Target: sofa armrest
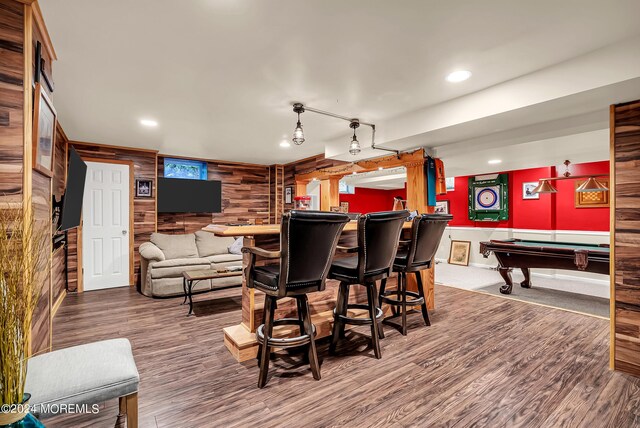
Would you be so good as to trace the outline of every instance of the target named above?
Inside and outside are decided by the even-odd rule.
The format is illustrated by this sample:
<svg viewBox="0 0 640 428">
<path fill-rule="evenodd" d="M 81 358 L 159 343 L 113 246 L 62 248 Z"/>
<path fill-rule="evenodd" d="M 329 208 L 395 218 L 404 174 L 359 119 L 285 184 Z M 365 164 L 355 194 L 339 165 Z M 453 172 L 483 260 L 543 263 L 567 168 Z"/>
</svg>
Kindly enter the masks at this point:
<svg viewBox="0 0 640 428">
<path fill-rule="evenodd" d="M 139 248 L 139 252 L 141 257 L 149 261 L 164 261 L 166 258 L 164 254 L 160 248 L 150 242 L 146 242 L 141 244 Z"/>
</svg>

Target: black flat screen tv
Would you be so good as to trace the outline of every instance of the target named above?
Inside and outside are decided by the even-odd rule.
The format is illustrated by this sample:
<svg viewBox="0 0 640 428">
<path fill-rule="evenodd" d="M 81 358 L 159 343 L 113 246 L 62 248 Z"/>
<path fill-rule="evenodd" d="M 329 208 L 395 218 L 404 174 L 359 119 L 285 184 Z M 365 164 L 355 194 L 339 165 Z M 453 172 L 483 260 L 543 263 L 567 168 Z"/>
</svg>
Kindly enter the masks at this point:
<svg viewBox="0 0 640 428">
<path fill-rule="evenodd" d="M 79 226 L 81 218 L 87 167 L 86 163 L 83 161 L 73 147 L 71 147 L 67 174 L 67 182 L 61 209 L 59 230 L 62 231 L 68 230 Z"/>
<path fill-rule="evenodd" d="M 210 181 L 172 178 L 158 178 L 157 189 L 157 205 L 159 213 L 220 213 L 222 206 L 221 181 Z"/>
</svg>

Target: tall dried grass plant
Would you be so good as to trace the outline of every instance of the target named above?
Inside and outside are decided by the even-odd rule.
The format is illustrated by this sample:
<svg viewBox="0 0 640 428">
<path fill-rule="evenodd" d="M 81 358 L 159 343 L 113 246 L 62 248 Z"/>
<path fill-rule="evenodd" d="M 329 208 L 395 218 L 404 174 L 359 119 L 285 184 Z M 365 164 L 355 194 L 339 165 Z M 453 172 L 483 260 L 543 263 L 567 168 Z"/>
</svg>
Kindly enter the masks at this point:
<svg viewBox="0 0 640 428">
<path fill-rule="evenodd" d="M 43 280 L 48 278 L 51 260 L 50 241 L 50 233 L 47 233 L 46 224 L 34 221 L 33 210 L 28 210 L 0 207 L 0 404 L 17 404 L 22 402 L 23 398 L 29 352 L 32 318 L 40 297 Z"/>
</svg>

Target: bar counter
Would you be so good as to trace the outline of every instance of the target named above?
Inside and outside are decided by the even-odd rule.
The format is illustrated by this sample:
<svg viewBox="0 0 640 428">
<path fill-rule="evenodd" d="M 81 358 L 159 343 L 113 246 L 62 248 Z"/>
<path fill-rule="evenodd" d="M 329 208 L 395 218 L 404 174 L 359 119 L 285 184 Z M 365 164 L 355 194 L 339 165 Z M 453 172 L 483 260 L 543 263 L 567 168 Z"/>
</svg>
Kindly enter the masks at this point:
<svg viewBox="0 0 640 428">
<path fill-rule="evenodd" d="M 264 298 L 264 293 L 246 288 L 246 280 L 243 273 L 242 296 L 242 318 L 239 324 L 224 328 L 224 344 L 239 362 L 255 358 L 257 353 L 258 345 L 254 332 L 261 322 Z M 238 226 L 214 225 L 206 226 L 203 230 L 224 237 L 244 237 L 244 246 L 255 246 L 269 250 L 279 250 L 279 244 L 280 224 L 275 224 Z M 331 335 L 331 330 L 333 319 L 333 312 L 337 295 L 338 281 L 327 280 L 325 291 L 308 294 L 312 319 L 317 331 L 317 339 Z M 357 221 L 352 221 L 346 224 L 339 241 L 339 245 L 348 246 L 357 246 Z M 296 317 L 296 305 L 293 299 L 284 298 L 278 301 L 278 307 L 276 313 L 276 319 L 288 317 Z M 426 271 L 423 280 L 429 309 L 433 308 L 433 270 Z M 366 293 L 364 287 L 353 286 L 351 293 L 351 303 L 366 303 Z M 273 330 L 276 336 L 283 336 L 291 332 L 291 327 L 277 327 Z M 394 274 L 388 281 L 387 289 L 393 289 L 396 285 L 396 278 Z M 411 227 L 411 222 L 405 222 L 403 227 L 404 233 L 408 233 Z M 351 315 L 367 314 L 365 310 L 359 311 L 350 311 Z M 243 270 L 247 266 L 248 256 L 244 255 L 243 260 Z M 408 286 L 416 289 L 415 281 Z M 342 257 L 342 253 L 335 256 Z"/>
</svg>

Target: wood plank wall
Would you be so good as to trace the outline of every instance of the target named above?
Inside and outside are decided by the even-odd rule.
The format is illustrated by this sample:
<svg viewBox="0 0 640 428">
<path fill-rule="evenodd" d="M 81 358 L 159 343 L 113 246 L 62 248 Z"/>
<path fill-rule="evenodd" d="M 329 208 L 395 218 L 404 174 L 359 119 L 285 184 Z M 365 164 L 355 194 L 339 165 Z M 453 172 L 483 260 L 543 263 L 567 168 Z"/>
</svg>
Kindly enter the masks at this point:
<svg viewBox="0 0 640 428">
<path fill-rule="evenodd" d="M 24 62 L 23 50 L 24 36 L 24 6 L 12 0 L 0 0 L 0 145 L 0 158 L 2 162 L 0 166 L 0 201 L 22 203 L 24 139 L 23 120 L 24 99 L 23 86 Z"/>
<path fill-rule="evenodd" d="M 308 173 L 320 169 L 335 166 L 347 164 L 348 162 L 330 159 L 325 159 L 324 154 L 320 154 L 297 161 L 284 165 L 284 187 L 293 187 L 293 195 L 295 198 L 295 175 L 298 174 Z M 289 204 L 284 204 L 284 212 L 294 208 L 294 203 Z"/>
<path fill-rule="evenodd" d="M 208 180 L 222 180 L 222 213 L 216 214 L 190 214 L 158 213 L 158 232 L 165 233 L 192 233 L 211 223 L 222 224 L 233 222 L 246 222 L 253 223 L 257 220 L 265 222 L 269 222 L 269 167 L 262 165 L 235 163 L 230 162 L 207 160 Z M 158 177 L 164 177 L 164 156 L 158 156 Z"/>
<path fill-rule="evenodd" d="M 284 165 L 271 165 L 269 168 L 269 184 L 270 188 L 269 193 L 270 193 L 269 206 L 269 223 L 274 224 L 279 223 L 281 217 L 284 212 Z"/>
<path fill-rule="evenodd" d="M 39 28 L 37 19 L 32 17 L 40 11 L 36 7 L 12 0 L 0 0 L 0 160 L 0 202 L 8 202 L 20 205 L 26 198 L 31 198 L 34 215 L 37 225 L 51 230 L 51 179 L 31 169 L 31 158 L 25 154 L 31 151 L 31 133 L 26 131 L 30 130 L 31 123 L 30 116 L 25 117 L 26 100 L 30 100 L 32 79 L 35 62 L 30 56 L 37 41 L 46 44 L 45 29 Z M 51 348 L 51 272 L 47 269 L 42 269 L 42 274 L 36 278 L 41 289 L 41 297 L 33 317 L 31 344 L 32 354 L 46 351 Z M 42 55 L 46 62 L 48 75 L 53 78 L 51 65 L 53 60 L 47 49 L 42 49 Z M 44 253 L 39 261 L 44 262 L 49 256 Z"/>
<path fill-rule="evenodd" d="M 46 258 L 43 254 L 43 266 L 47 266 L 47 269 L 43 269 L 43 273 L 39 278 L 41 289 L 41 297 L 34 315 L 32 327 L 32 350 L 34 354 L 51 350 L 52 345 L 53 293 L 53 276 L 51 270 L 54 262 L 53 255 L 49 261 L 50 265 L 45 264 Z M 34 218 L 39 225 L 52 233 L 52 178 L 46 176 L 37 171 L 32 170 L 32 200 L 34 212 Z M 51 57 L 50 52 L 46 47 L 48 42 L 45 36 L 46 30 L 38 25 L 41 20 L 35 18 L 35 14 L 40 12 L 33 9 L 34 13 L 32 32 L 32 52 L 35 52 L 35 43 L 40 42 L 42 46 L 41 56 L 45 62 L 45 68 L 47 75 L 53 79 L 53 71 L 52 64 L 55 58 Z M 55 94 L 50 91 L 47 86 L 43 86 L 55 106 Z M 51 239 L 51 233 L 47 238 L 47 248 L 52 252 Z M 32 70 L 31 75 L 35 69 L 35 57 L 31 61 Z M 54 158 L 54 163 L 60 161 Z M 58 133 L 56 129 L 56 138 Z"/>
<path fill-rule="evenodd" d="M 615 308 L 614 331 L 615 335 L 613 355 L 615 369 L 640 376 L 640 254 L 638 250 L 640 246 L 640 100 L 633 102 L 612 106 L 612 166 L 614 182 L 614 208 L 615 215 L 612 226 L 614 254 L 613 260 Z"/>
<path fill-rule="evenodd" d="M 155 199 L 156 191 L 155 186 L 157 153 L 155 151 L 143 150 L 81 142 L 69 141 L 69 146 L 73 146 L 82 158 L 91 158 L 125 160 L 133 160 L 134 168 L 134 179 L 150 179 L 154 181 L 154 185 L 151 198 L 134 198 L 133 210 L 134 220 L 134 271 L 135 285 L 139 279 L 140 260 L 138 250 L 140 244 L 148 241 L 156 226 L 155 210 L 156 204 Z M 79 286 L 78 269 L 78 235 L 82 230 L 69 233 L 68 261 L 69 277 L 68 291 L 77 291 Z M 131 191 L 134 192 L 134 183 L 131 183 Z"/>
</svg>

